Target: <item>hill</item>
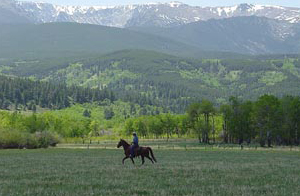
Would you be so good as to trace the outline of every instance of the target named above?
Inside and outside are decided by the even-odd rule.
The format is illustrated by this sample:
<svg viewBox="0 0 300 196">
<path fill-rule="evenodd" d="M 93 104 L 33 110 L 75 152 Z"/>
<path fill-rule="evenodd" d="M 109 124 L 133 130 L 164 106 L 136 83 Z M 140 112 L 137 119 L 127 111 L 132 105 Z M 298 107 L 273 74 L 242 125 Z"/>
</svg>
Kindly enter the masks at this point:
<svg viewBox="0 0 300 196">
<path fill-rule="evenodd" d="M 95 25 L 72 23 L 53 23 L 34 25 L 36 24 L 0 24 L 0 58 L 38 59 L 65 57 L 70 57 L 74 58 L 105 54 L 126 49 L 133 49 L 150 50 L 182 57 L 203 58 L 248 58 L 248 55 L 267 54 L 281 54 L 300 53 L 300 47 L 299 43 L 300 35 L 300 25 L 261 17 L 251 16 L 245 17 L 236 17 L 225 19 L 204 21 L 168 28 L 150 27 L 137 27 L 125 29 Z"/>
<path fill-rule="evenodd" d="M 75 61 L 63 67 L 56 67 L 47 71 L 42 73 L 34 72 L 30 73 L 29 67 L 24 67 L 20 66 L 3 69 L 2 73 L 23 75 L 20 73 L 27 73 L 27 76 L 33 75 L 35 77 L 49 81 L 60 81 L 70 86 L 75 85 L 92 88 L 100 88 L 107 87 L 115 92 L 117 98 L 142 105 L 155 105 L 176 112 L 184 112 L 187 106 L 192 102 L 205 98 L 211 100 L 218 105 L 226 102 L 230 96 L 236 96 L 240 98 L 255 100 L 258 97 L 264 94 L 273 94 L 277 96 L 287 95 L 299 95 L 300 69 L 300 64 L 298 58 L 292 58 L 274 59 L 268 58 L 238 59 L 234 60 L 224 59 L 204 59 L 200 60 L 196 59 L 183 58 L 151 51 L 135 50 L 125 50 L 91 58 L 85 58 Z"/>
<path fill-rule="evenodd" d="M 161 28 L 157 27 L 155 28 L 139 27 L 131 28 L 141 32 L 145 32 L 175 40 L 194 46 L 203 50 L 213 50 L 242 53 L 251 54 L 258 54 L 299 53 L 300 49 L 298 43 L 300 32 L 299 24 L 293 24 L 286 22 L 261 17 L 251 16 L 245 17 L 234 17 L 226 19 L 202 21 L 169 28 Z"/>
<path fill-rule="evenodd" d="M 7 58 L 11 57 L 16 58 L 45 58 L 52 57 L 83 56 L 89 54 L 103 54 L 125 49 L 144 49 L 167 53 L 180 56 L 201 57 L 208 56 L 213 57 L 237 56 L 236 54 L 232 54 L 219 52 L 206 52 L 201 50 L 196 47 L 166 38 L 154 35 L 133 31 L 126 29 L 74 23 L 52 23 L 36 25 L 32 24 L 14 25 L 0 25 L 0 58 Z"/>
</svg>

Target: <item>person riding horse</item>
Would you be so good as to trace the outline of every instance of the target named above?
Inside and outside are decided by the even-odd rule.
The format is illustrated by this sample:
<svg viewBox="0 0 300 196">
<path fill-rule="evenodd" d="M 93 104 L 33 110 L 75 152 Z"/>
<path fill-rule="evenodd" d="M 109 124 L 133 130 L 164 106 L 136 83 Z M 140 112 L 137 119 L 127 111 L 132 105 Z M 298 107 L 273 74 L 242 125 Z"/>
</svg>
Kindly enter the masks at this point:
<svg viewBox="0 0 300 196">
<path fill-rule="evenodd" d="M 131 152 L 130 156 L 131 158 L 135 157 L 135 155 L 134 150 L 139 147 L 138 142 L 138 138 L 136 133 L 134 131 L 133 133 L 133 139 L 132 146 L 130 148 L 130 154 Z"/>
<path fill-rule="evenodd" d="M 156 158 L 155 158 L 152 150 L 151 147 L 139 147 L 139 149 L 137 155 L 142 157 L 142 163 L 143 165 L 145 161 L 144 159 L 145 157 L 149 159 L 152 163 L 157 162 Z M 123 165 L 126 159 L 130 158 L 133 164 L 134 164 L 133 156 L 132 158 L 131 155 L 131 148 L 132 146 L 124 140 L 122 139 L 120 139 L 119 144 L 118 142 L 117 148 L 120 148 L 122 146 L 124 148 L 124 152 L 125 156 L 122 161 Z"/>
</svg>

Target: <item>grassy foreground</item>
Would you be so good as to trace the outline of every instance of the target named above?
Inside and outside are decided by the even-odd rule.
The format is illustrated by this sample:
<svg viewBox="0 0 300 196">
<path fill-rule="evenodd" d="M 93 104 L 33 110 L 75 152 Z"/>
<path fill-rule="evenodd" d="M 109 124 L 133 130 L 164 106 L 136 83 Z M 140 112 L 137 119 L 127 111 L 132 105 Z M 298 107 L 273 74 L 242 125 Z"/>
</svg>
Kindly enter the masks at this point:
<svg viewBox="0 0 300 196">
<path fill-rule="evenodd" d="M 153 166 L 147 159 L 144 166 L 140 166 L 140 160 L 135 160 L 138 164 L 134 167 L 128 159 L 124 166 L 120 163 L 124 152 L 120 150 L 106 150 L 92 149 L 88 150 L 60 149 L 43 149 L 39 150 L 0 150 L 0 196 L 36 195 L 40 196 L 57 195 L 71 196 L 94 195 L 298 195 L 300 191 L 300 152 L 258 151 L 218 150 L 175 151 L 154 150 L 158 163 Z"/>
</svg>

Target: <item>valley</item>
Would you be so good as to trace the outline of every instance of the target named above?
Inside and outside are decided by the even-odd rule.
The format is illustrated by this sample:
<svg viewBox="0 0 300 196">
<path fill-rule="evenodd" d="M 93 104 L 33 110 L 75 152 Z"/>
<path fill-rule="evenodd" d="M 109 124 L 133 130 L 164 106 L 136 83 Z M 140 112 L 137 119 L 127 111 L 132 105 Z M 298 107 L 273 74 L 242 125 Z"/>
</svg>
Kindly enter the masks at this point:
<svg viewBox="0 0 300 196">
<path fill-rule="evenodd" d="M 25 136 L 32 139 L 33 147 L 42 146 L 34 142 L 38 138 L 35 133 L 52 132 L 67 138 L 84 138 L 98 136 L 101 131 L 113 137 L 130 134 L 134 129 L 145 137 L 169 137 L 173 134 L 179 137 L 198 137 L 199 142 L 207 142 L 212 136 L 227 142 L 225 135 L 226 114 L 231 117 L 231 124 L 236 119 L 249 125 L 242 134 L 231 127 L 230 142 L 235 143 L 246 138 L 264 144 L 266 130 L 257 128 L 263 123 L 253 117 L 259 109 L 273 107 L 281 118 L 284 113 L 283 107 L 294 107 L 297 111 L 298 105 L 300 74 L 300 39 L 299 8 L 276 6 L 244 4 L 228 7 L 207 7 L 191 6 L 178 2 L 117 6 L 62 6 L 43 3 L 3 0 L 0 4 L 0 107 L 3 111 L 3 132 L 8 135 L 11 128 L 22 142 Z M 298 138 L 296 111 L 292 112 L 282 128 L 279 124 L 275 131 L 286 144 L 298 144 Z M 212 116 L 216 117 L 216 128 L 213 119 L 207 120 L 204 114 L 197 117 L 198 121 L 193 121 L 188 114 L 189 108 L 203 104 L 210 106 Z M 15 123 L 14 118 L 22 119 L 29 124 Z M 290 130 L 296 130 L 286 136 L 284 131 L 288 130 L 285 126 L 291 126 Z M 256 131 L 251 135 L 245 131 L 251 128 Z M 162 130 L 156 135 L 150 131 L 160 129 Z M 245 119 L 238 119 L 239 115 L 246 115 Z M 170 125 L 173 121 L 177 123 L 176 127 Z M 231 110 L 237 112 L 228 114 Z M 274 116 L 273 123 L 277 120 Z M 178 134 L 185 129 L 183 134 Z M 273 142 L 277 142 L 274 136 Z"/>
</svg>

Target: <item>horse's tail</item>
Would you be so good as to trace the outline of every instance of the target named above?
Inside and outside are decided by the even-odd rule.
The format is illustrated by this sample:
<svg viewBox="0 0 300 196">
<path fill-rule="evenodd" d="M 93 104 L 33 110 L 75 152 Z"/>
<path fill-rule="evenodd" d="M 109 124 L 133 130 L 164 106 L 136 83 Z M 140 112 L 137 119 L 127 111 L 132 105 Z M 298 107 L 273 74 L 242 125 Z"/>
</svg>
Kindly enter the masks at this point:
<svg viewBox="0 0 300 196">
<path fill-rule="evenodd" d="M 157 162 L 156 158 L 155 158 L 152 150 L 149 146 L 148 149 L 150 152 L 152 159 L 156 162 Z"/>
</svg>

